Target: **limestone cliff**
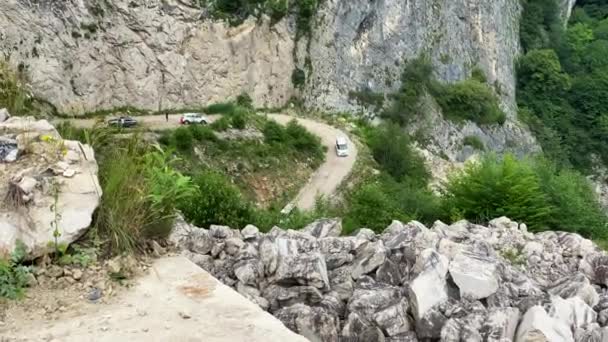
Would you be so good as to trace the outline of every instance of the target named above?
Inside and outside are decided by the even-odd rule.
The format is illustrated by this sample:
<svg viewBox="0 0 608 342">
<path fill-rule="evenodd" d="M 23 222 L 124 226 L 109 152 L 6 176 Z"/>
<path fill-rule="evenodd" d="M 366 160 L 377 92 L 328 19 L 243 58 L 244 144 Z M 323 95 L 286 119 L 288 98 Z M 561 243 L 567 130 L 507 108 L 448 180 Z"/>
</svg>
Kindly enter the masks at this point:
<svg viewBox="0 0 608 342">
<path fill-rule="evenodd" d="M 268 23 L 256 24 L 253 20 L 233 29 L 222 23 L 201 19 L 201 10 L 185 1 L 171 0 L 73 0 L 61 1 L 39 0 L 5 0 L 0 3 L 0 50 L 9 57 L 11 62 L 27 70 L 35 94 L 50 101 L 62 111 L 75 113 L 129 105 L 149 109 L 192 106 L 223 100 L 245 91 L 254 96 L 259 105 L 278 105 L 288 101 L 293 87 L 291 81 L 293 41 L 284 21 L 271 27 Z"/>
<path fill-rule="evenodd" d="M 0 49 L 14 65 L 27 71 L 35 94 L 52 102 L 62 112 L 75 113 L 113 107 L 128 106 L 150 109 L 196 106 L 233 97 L 242 92 L 249 92 L 258 106 L 282 106 L 293 95 L 300 95 L 307 106 L 333 111 L 361 110 L 348 92 L 362 90 L 389 92 L 399 88 L 399 75 L 406 61 L 425 52 L 432 57 L 439 80 L 453 82 L 469 77 L 473 66 L 485 70 L 489 82 L 501 97 L 503 108 L 508 115 L 508 124 L 499 128 L 481 128 L 473 124 L 459 126 L 443 121 L 431 102 L 430 115 L 417 125 L 430 127 L 426 132 L 433 138 L 432 147 L 436 153 L 443 152 L 451 159 L 465 159 L 471 152 L 461 146 L 462 137 L 475 134 L 491 149 L 501 151 L 514 149 L 522 153 L 537 149 L 533 137 L 516 120 L 514 61 L 519 53 L 519 21 L 521 9 L 519 0 L 323 0 L 313 20 L 311 35 L 297 40 L 294 18 L 288 17 L 274 24 L 268 19 L 250 19 L 236 28 L 214 20 L 192 0 L 70 0 L 61 2 L 46 0 L 5 0 L 0 3 Z M 296 67 L 307 73 L 304 85 L 297 88 L 292 81 L 292 75 Z M 563 0 L 566 16 L 575 0 Z"/>
</svg>

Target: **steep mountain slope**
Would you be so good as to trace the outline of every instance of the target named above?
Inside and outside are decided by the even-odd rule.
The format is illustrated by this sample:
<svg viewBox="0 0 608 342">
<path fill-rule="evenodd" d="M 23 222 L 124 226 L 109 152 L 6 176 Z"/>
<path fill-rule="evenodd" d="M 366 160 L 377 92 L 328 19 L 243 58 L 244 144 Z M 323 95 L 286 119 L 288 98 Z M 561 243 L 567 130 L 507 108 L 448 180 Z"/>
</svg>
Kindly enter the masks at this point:
<svg viewBox="0 0 608 342">
<path fill-rule="evenodd" d="M 274 24 L 269 18 L 250 19 L 235 27 L 211 19 L 209 13 L 197 5 L 198 1 L 176 0 L 96 0 L 56 2 L 45 0 L 8 0 L 0 3 L 0 48 L 13 64 L 28 73 L 35 94 L 52 102 L 62 112 L 75 113 L 125 106 L 153 109 L 193 106 L 232 97 L 242 92 L 249 92 L 258 106 L 282 106 L 294 95 L 299 95 L 307 106 L 330 111 L 355 111 L 363 109 L 348 95 L 354 91 L 391 92 L 399 88 L 401 72 L 406 62 L 425 52 L 432 58 L 438 80 L 452 82 L 468 78 L 474 66 L 484 71 L 490 84 L 499 96 L 508 119 L 504 126 L 481 128 L 474 124 L 457 125 L 444 121 L 432 102 L 426 120 L 416 127 L 425 126 L 435 153 L 442 152 L 453 160 L 466 159 L 472 152 L 462 147 L 463 137 L 477 135 L 488 148 L 499 151 L 512 150 L 522 153 L 537 150 L 535 140 L 516 120 L 514 61 L 520 52 L 519 35 L 520 2 L 516 0 L 483 1 L 479 0 L 384 0 L 328 0 L 320 2 L 312 21 L 310 34 L 297 35 L 296 18 L 289 16 Z M 574 0 L 563 0 L 564 16 L 569 13 Z M 295 83 L 292 76 L 299 73 L 303 78 Z"/>
</svg>

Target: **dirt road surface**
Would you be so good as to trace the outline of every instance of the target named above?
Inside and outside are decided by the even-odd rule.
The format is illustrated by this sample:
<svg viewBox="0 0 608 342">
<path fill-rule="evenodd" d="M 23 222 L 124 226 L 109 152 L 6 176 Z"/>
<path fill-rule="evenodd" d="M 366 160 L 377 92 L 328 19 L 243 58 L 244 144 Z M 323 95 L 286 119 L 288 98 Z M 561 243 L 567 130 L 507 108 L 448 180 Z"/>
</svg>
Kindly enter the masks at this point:
<svg viewBox="0 0 608 342">
<path fill-rule="evenodd" d="M 315 171 L 307 183 L 299 192 L 293 201 L 286 208 L 296 207 L 303 211 L 313 209 L 318 196 L 331 198 L 342 181 L 348 177 L 354 166 L 358 152 L 356 146 L 343 131 L 321 122 L 282 114 L 265 114 L 271 119 L 283 125 L 294 119 L 312 133 L 320 137 L 322 143 L 327 149 L 324 163 Z M 181 114 L 172 114 L 167 121 L 164 115 L 136 116 L 137 121 L 144 126 L 151 129 L 169 129 L 178 127 Z M 349 157 L 337 157 L 335 149 L 335 142 L 338 135 L 347 139 L 349 148 Z M 72 119 L 71 122 L 78 127 L 93 127 L 99 119 Z M 207 117 L 211 123 L 221 117 L 220 115 L 208 115 Z"/>
</svg>

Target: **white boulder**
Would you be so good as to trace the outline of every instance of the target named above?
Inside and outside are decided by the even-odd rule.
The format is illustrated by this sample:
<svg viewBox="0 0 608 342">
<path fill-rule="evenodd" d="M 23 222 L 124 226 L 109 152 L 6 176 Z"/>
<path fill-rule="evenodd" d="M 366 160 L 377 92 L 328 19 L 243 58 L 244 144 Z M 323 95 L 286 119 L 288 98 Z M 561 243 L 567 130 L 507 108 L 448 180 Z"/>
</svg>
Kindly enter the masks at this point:
<svg viewBox="0 0 608 342">
<path fill-rule="evenodd" d="M 32 118 L 14 117 L 0 123 L 0 134 L 15 138 L 19 145 L 19 150 L 27 150 L 27 154 L 11 163 L 0 164 L 0 197 L 5 198 L 8 192 L 18 193 L 23 197 L 13 196 L 13 201 L 6 201 L 0 208 L 0 257 L 5 257 L 13 251 L 18 240 L 24 243 L 29 257 L 38 257 L 48 252 L 54 247 L 48 244 L 54 241 L 54 232 L 56 227 L 59 234 L 58 243 L 69 244 L 81 236 L 91 224 L 93 213 L 99 204 L 102 192 L 97 177 L 98 169 L 93 149 L 76 141 L 63 141 L 51 124 L 44 120 L 37 121 Z M 66 155 L 71 155 L 73 159 L 70 167 L 75 173 L 69 178 L 47 171 L 59 162 L 67 162 Z"/>
<path fill-rule="evenodd" d="M 449 271 L 452 278 L 460 291 L 460 296 L 465 298 L 478 299 L 486 298 L 495 293 L 498 289 L 499 284 L 496 272 L 496 265 L 492 262 L 480 256 L 461 253 L 454 257 L 449 266 Z"/>
</svg>

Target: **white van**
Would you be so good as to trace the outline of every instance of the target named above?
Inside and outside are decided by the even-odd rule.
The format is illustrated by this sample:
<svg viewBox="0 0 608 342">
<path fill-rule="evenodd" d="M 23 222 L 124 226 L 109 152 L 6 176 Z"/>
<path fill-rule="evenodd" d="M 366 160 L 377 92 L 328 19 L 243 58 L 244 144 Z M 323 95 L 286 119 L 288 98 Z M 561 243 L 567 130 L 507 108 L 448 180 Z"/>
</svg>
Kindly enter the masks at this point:
<svg viewBox="0 0 608 342">
<path fill-rule="evenodd" d="M 335 145 L 337 156 L 342 157 L 347 157 L 349 154 L 347 139 L 343 137 L 338 137 L 336 140 L 336 145 Z"/>
</svg>

